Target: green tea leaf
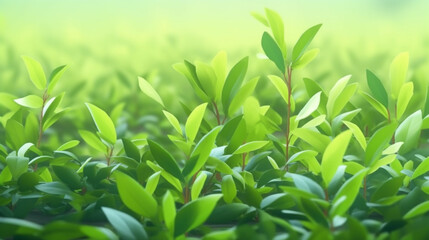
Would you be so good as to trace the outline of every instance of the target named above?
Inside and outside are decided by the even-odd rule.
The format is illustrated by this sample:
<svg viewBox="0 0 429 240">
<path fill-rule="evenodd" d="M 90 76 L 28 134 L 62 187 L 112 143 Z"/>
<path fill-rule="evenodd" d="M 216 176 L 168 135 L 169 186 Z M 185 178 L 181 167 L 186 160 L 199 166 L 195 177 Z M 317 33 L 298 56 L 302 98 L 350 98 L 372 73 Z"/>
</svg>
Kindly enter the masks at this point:
<svg viewBox="0 0 429 240">
<path fill-rule="evenodd" d="M 380 80 L 374 73 L 367 69 L 366 71 L 367 81 L 368 86 L 370 89 L 375 99 L 381 103 L 387 108 L 388 108 L 388 96 L 385 88 Z"/>
<path fill-rule="evenodd" d="M 338 191 L 335 196 L 333 200 L 333 204 L 329 214 L 332 216 L 341 216 L 345 214 L 351 206 L 355 200 L 359 192 L 363 179 L 367 173 L 367 169 L 363 169 L 354 175 L 345 182 Z"/>
<path fill-rule="evenodd" d="M 222 126 L 218 126 L 214 128 L 204 136 L 203 136 L 194 149 L 191 154 L 190 160 L 186 163 L 185 167 L 182 172 L 182 174 L 186 177 L 184 178 L 188 178 L 194 174 L 200 169 L 204 166 L 205 163 L 209 157 L 211 151 L 215 143 L 216 138 Z"/>
<path fill-rule="evenodd" d="M 421 162 L 415 170 L 411 178 L 411 180 L 412 180 L 428 172 L 429 170 L 429 157 L 427 158 Z"/>
<path fill-rule="evenodd" d="M 47 94 L 51 94 L 56 85 L 61 77 L 62 77 L 63 73 L 67 70 L 68 66 L 66 65 L 62 65 L 64 66 L 60 66 L 53 70 L 49 78 L 49 82 L 47 90 Z"/>
<path fill-rule="evenodd" d="M 401 119 L 401 118 L 407 107 L 409 102 L 413 96 L 414 86 L 412 82 L 408 82 L 404 84 L 403 85 L 400 90 L 397 101 L 397 109 L 396 116 L 398 120 Z"/>
<path fill-rule="evenodd" d="M 9 156 L 6 158 L 6 162 L 9 169 L 11 173 L 14 180 L 17 180 L 23 173 L 27 172 L 28 168 L 29 159 L 27 157 L 19 156 Z"/>
<path fill-rule="evenodd" d="M 246 143 L 245 143 L 235 150 L 233 154 L 241 154 L 246 153 L 257 150 L 263 147 L 269 143 L 269 141 L 254 141 Z"/>
<path fill-rule="evenodd" d="M 367 145 L 365 137 L 360 128 L 355 124 L 351 122 L 347 121 L 343 121 L 344 124 L 352 131 L 353 135 L 356 139 L 362 148 L 364 150 L 365 150 Z"/>
<path fill-rule="evenodd" d="M 374 161 L 378 160 L 386 146 L 390 141 L 392 137 L 396 127 L 396 124 L 390 124 L 376 131 L 370 139 L 367 146 L 365 156 L 365 166 L 371 166 Z"/>
<path fill-rule="evenodd" d="M 177 237 L 199 226 L 205 222 L 212 212 L 218 201 L 222 195 L 220 194 L 211 194 L 213 195 L 206 196 L 190 202 L 184 206 L 178 211 L 176 216 L 174 232 L 174 236 Z"/>
<path fill-rule="evenodd" d="M 302 55 L 297 61 L 292 63 L 292 68 L 296 70 L 296 69 L 300 69 L 303 68 L 311 62 L 316 58 L 320 51 L 318 48 L 307 51 Z"/>
<path fill-rule="evenodd" d="M 113 145 L 116 141 L 117 138 L 116 131 L 115 127 L 112 121 L 106 112 L 94 105 L 89 103 L 85 103 L 87 107 L 90 112 L 96 126 L 102 137 L 108 142 Z"/>
<path fill-rule="evenodd" d="M 34 95 L 29 95 L 27 96 L 22 98 L 16 99 L 15 100 L 16 103 L 22 106 L 30 108 L 41 108 L 43 104 L 43 99 L 38 96 Z"/>
<path fill-rule="evenodd" d="M 399 142 L 404 142 L 404 143 L 400 149 L 399 152 L 401 154 L 409 152 L 417 146 L 419 141 L 422 123 L 422 113 L 420 109 L 409 116 L 400 124 L 396 130 L 395 135 L 395 140 Z"/>
<path fill-rule="evenodd" d="M 122 141 L 126 155 L 131 158 L 137 161 L 138 162 L 140 162 L 140 152 L 137 146 L 131 141 L 125 138 L 123 138 Z"/>
<path fill-rule="evenodd" d="M 142 225 L 135 219 L 129 215 L 111 208 L 106 207 L 102 207 L 102 210 L 106 216 L 108 220 L 112 226 L 118 233 L 121 239 L 129 239 L 142 240 L 149 239 Z"/>
<path fill-rule="evenodd" d="M 178 63 L 173 65 L 173 68 L 178 72 L 185 76 L 186 78 L 193 88 L 196 94 L 204 101 L 209 101 L 210 99 L 202 89 L 201 83 L 199 81 L 196 73 L 196 69 L 194 65 L 189 62 L 185 60 L 183 63 Z"/>
<path fill-rule="evenodd" d="M 309 99 L 305 106 L 303 107 L 296 118 L 296 120 L 300 120 L 304 119 L 309 116 L 315 111 L 316 111 L 318 107 L 320 102 L 320 98 L 321 92 L 319 92 L 317 93 Z"/>
<path fill-rule="evenodd" d="M 167 111 L 163 110 L 163 112 L 167 119 L 176 131 L 181 135 L 183 135 L 182 130 L 180 126 L 180 124 L 176 117 L 172 114 Z"/>
<path fill-rule="evenodd" d="M 245 101 L 254 91 L 259 80 L 259 77 L 255 77 L 246 83 L 239 89 L 237 93 L 229 104 L 227 116 L 231 116 L 236 112 L 238 111 Z"/>
<path fill-rule="evenodd" d="M 284 36 L 284 25 L 282 19 L 278 13 L 270 9 L 266 8 L 265 7 L 266 18 L 272 31 L 274 38 L 276 41 L 282 52 L 283 58 L 286 59 L 286 46 Z"/>
<path fill-rule="evenodd" d="M 121 199 L 124 204 L 130 209 L 136 213 L 144 217 L 154 218 L 157 213 L 158 204 L 151 194 L 146 190 L 136 181 L 132 178 L 126 174 L 115 170 L 114 177 L 116 178 L 117 188 Z"/>
<path fill-rule="evenodd" d="M 269 75 L 268 77 L 271 82 L 275 87 L 282 97 L 286 103 L 287 104 L 289 104 L 288 99 L 288 88 L 284 80 L 277 76 L 273 75 Z"/>
<path fill-rule="evenodd" d="M 264 32 L 261 42 L 262 47 L 267 57 L 272 61 L 273 61 L 280 71 L 284 74 L 285 74 L 285 64 L 281 49 L 280 48 L 275 41 L 271 36 L 271 35 L 266 32 Z"/>
<path fill-rule="evenodd" d="M 241 59 L 230 71 L 225 81 L 225 83 L 222 90 L 222 104 L 224 111 L 225 115 L 229 113 L 229 107 L 232 101 L 240 90 L 242 88 L 240 88 L 242 84 L 247 71 L 248 65 L 248 57 L 244 57 L 246 58 Z"/>
<path fill-rule="evenodd" d="M 408 52 L 404 52 L 399 54 L 399 55 L 395 57 L 390 66 L 390 78 L 392 85 L 391 84 L 392 89 L 391 94 L 392 97 L 395 101 L 397 99 L 401 88 L 406 79 L 409 61 L 409 54 Z"/>
<path fill-rule="evenodd" d="M 269 24 L 267 20 L 263 15 L 256 12 L 251 12 L 251 14 L 254 18 L 267 27 L 269 27 Z"/>
<path fill-rule="evenodd" d="M 64 183 L 73 190 L 76 190 L 82 188 L 82 181 L 80 176 L 72 169 L 68 167 L 62 166 L 52 166 L 52 168 L 56 176 Z"/>
<path fill-rule="evenodd" d="M 364 92 L 360 92 L 361 96 L 363 96 L 365 100 L 371 104 L 375 109 L 387 119 L 388 119 L 388 111 L 386 107 L 384 106 L 374 98 L 368 94 Z"/>
<path fill-rule="evenodd" d="M 144 94 L 145 94 L 152 99 L 157 102 L 162 106 L 165 107 L 165 106 L 160 96 L 159 95 L 149 82 L 145 79 L 141 77 L 138 77 L 139 87 Z"/>
<path fill-rule="evenodd" d="M 342 133 L 336 137 L 330 142 L 325 151 L 321 163 L 321 171 L 325 186 L 328 186 L 330 182 L 334 176 L 336 172 L 338 167 L 342 164 L 344 154 L 348 146 L 352 134 L 349 130 Z"/>
<path fill-rule="evenodd" d="M 149 146 L 150 151 L 152 155 L 158 164 L 165 170 L 172 175 L 180 180 L 184 179 L 180 169 L 177 163 L 171 154 L 167 151 L 160 145 L 157 143 L 153 141 L 148 139 L 147 141 Z"/>
<path fill-rule="evenodd" d="M 409 219 L 422 215 L 429 211 L 429 201 L 424 201 L 426 202 L 421 203 L 410 210 L 405 214 L 404 219 L 408 220 Z"/>
<path fill-rule="evenodd" d="M 83 140 L 89 145 L 95 149 L 99 151 L 104 153 L 108 150 L 107 146 L 104 145 L 96 135 L 91 132 L 84 130 L 80 130 L 79 133 Z"/>
<path fill-rule="evenodd" d="M 72 140 L 70 141 L 69 141 L 65 143 L 59 147 L 58 147 L 56 151 L 64 151 L 72 148 L 76 146 L 81 142 L 77 140 Z"/>
<path fill-rule="evenodd" d="M 191 113 L 188 118 L 185 125 L 185 130 L 187 138 L 189 142 L 193 142 L 194 141 L 204 116 L 205 111 L 207 106 L 207 103 L 203 103 L 195 108 Z"/>
<path fill-rule="evenodd" d="M 153 174 L 148 178 L 145 189 L 149 194 L 153 194 L 155 191 L 158 185 L 159 180 L 161 173 L 161 171 L 158 171 Z"/>
<path fill-rule="evenodd" d="M 30 78 L 33 83 L 38 89 L 43 90 L 46 86 L 46 77 L 43 69 L 40 63 L 35 60 L 32 58 L 26 56 L 22 56 L 22 58 L 25 64 Z"/>
<path fill-rule="evenodd" d="M 339 97 L 342 93 L 351 77 L 351 75 L 347 75 L 336 82 L 329 93 L 329 95 L 327 103 L 327 114 L 330 119 L 334 119 L 332 118 L 335 117 L 336 108 L 337 103 L 340 104 L 339 100 L 338 102 Z"/>
<path fill-rule="evenodd" d="M 215 101 L 218 99 L 217 92 L 217 77 L 215 72 L 213 68 L 208 64 L 200 62 L 196 62 L 195 67 L 196 65 L 196 73 L 199 80 L 201 84 L 203 90 L 207 95 L 211 101 Z"/>
<path fill-rule="evenodd" d="M 172 195 L 168 189 L 167 191 L 163 197 L 162 202 L 163 216 L 165 224 L 172 234 L 174 233 L 174 225 L 176 214 L 176 209 L 174 199 Z"/>
<path fill-rule="evenodd" d="M 323 153 L 325 149 L 331 141 L 329 137 L 318 132 L 314 131 L 310 129 L 300 128 L 293 130 L 292 134 L 300 138 L 311 145 L 312 146 L 318 151 Z"/>
<path fill-rule="evenodd" d="M 191 199 L 194 200 L 198 199 L 199 196 L 204 186 L 205 181 L 206 181 L 207 176 L 208 175 L 203 172 L 201 172 L 195 180 L 192 186 L 191 193 Z"/>
<path fill-rule="evenodd" d="M 221 187 L 223 195 L 223 199 L 224 199 L 226 203 L 230 203 L 233 201 L 237 194 L 237 191 L 235 183 L 231 175 L 225 175 L 222 179 L 222 183 Z"/>
<path fill-rule="evenodd" d="M 293 49 L 292 56 L 292 62 L 296 62 L 304 53 L 306 49 L 313 39 L 319 30 L 322 25 L 321 23 L 310 28 L 303 33 L 295 45 Z"/>
</svg>

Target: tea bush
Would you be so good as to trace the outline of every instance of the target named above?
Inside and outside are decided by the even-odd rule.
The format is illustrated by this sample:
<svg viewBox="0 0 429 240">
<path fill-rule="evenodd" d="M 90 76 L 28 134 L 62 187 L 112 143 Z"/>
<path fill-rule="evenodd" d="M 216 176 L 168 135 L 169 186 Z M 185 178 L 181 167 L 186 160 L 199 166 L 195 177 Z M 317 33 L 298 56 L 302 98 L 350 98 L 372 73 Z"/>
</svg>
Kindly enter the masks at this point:
<svg viewBox="0 0 429 240">
<path fill-rule="evenodd" d="M 199 100 L 199 104 L 180 102 L 182 109 L 170 108 L 156 87 L 164 82 L 157 82 L 153 73 L 135 77 L 132 84 L 121 78 L 132 90 L 108 112 L 100 104 L 87 101 L 82 119 L 69 117 L 81 110 L 61 103 L 68 91 L 56 94 L 55 87 L 69 71 L 67 66 L 57 67 L 47 76 L 41 64 L 29 56 L 22 57 L 34 89 L 30 95 L 17 97 L 12 91 L 0 93 L 0 103 L 5 111 L 1 118 L 2 137 L 0 141 L 0 237 L 19 239 L 190 239 L 197 238 L 212 239 L 424 239 L 429 233 L 425 225 L 429 217 L 429 154 L 426 149 L 429 107 L 427 84 L 408 80 L 409 53 L 400 53 L 390 64 L 390 79 L 379 79 L 376 69 L 366 70 L 367 86 L 361 86 L 348 75 L 340 78 L 328 92 L 315 79 L 295 77 L 295 73 L 309 64 L 317 57 L 319 50 L 310 46 L 322 25 L 318 24 L 305 31 L 292 47 L 286 45 L 283 21 L 277 12 L 266 8 L 264 14 L 251 13 L 266 29 L 261 38 L 261 48 L 276 70 L 269 76 L 248 76 L 249 58 L 244 57 L 229 68 L 226 52 L 220 52 L 209 62 L 183 60 L 173 66 L 189 83 Z M 132 119 L 142 106 L 135 95 L 138 89 L 150 100 L 153 108 L 166 119 L 160 120 L 148 115 Z M 265 106 L 257 97 L 262 81 L 271 84 L 278 102 Z M 60 134 L 61 127 L 69 129 Z"/>
</svg>

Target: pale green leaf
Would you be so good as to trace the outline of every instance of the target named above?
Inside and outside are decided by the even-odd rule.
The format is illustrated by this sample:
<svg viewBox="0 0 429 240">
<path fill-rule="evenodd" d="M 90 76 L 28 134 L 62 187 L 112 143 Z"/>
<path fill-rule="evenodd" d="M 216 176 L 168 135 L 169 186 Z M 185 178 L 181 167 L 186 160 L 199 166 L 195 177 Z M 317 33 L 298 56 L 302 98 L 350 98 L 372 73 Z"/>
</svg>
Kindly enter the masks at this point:
<svg viewBox="0 0 429 240">
<path fill-rule="evenodd" d="M 292 56 L 292 62 L 296 62 L 304 53 L 306 49 L 309 45 L 319 30 L 322 25 L 323 24 L 318 24 L 306 30 L 301 36 L 295 45 L 293 49 Z"/>
<path fill-rule="evenodd" d="M 32 108 L 41 108 L 43 104 L 43 100 L 41 97 L 34 95 L 28 95 L 28 96 L 21 98 L 13 100 L 18 104 L 25 107 Z"/>
<path fill-rule="evenodd" d="M 187 139 L 189 142 L 193 142 L 197 134 L 207 106 L 207 103 L 203 103 L 195 108 L 191 113 L 188 118 L 185 125 L 185 130 Z"/>
<path fill-rule="evenodd" d="M 193 200 L 198 199 L 199 196 L 204 186 L 205 180 L 206 182 L 207 174 L 203 172 L 201 172 L 195 180 L 192 186 L 191 193 L 191 199 Z"/>
<path fill-rule="evenodd" d="M 296 120 L 300 120 L 304 119 L 309 116 L 315 111 L 316 111 L 318 107 L 320 102 L 320 98 L 321 92 L 319 92 L 317 93 L 309 99 L 305 106 L 303 107 L 296 118 Z"/>
<path fill-rule="evenodd" d="M 85 103 L 87 107 L 90 112 L 95 124 L 97 128 L 104 140 L 105 140 L 111 144 L 115 143 L 117 138 L 116 131 L 115 127 L 111 119 L 107 114 L 106 112 L 94 105 L 89 103 Z"/>
<path fill-rule="evenodd" d="M 321 169 L 322 177 L 326 186 L 328 186 L 330 182 L 334 176 L 336 172 L 338 167 L 342 164 L 344 155 L 349 143 L 352 133 L 349 129 L 336 137 L 331 141 L 324 152 L 321 163 Z"/>
<path fill-rule="evenodd" d="M 22 60 L 23 59 L 25 64 L 30 78 L 33 83 L 37 88 L 41 90 L 45 89 L 47 81 L 46 78 L 44 71 L 40 63 L 32 58 L 26 56 L 22 56 Z"/>
<path fill-rule="evenodd" d="M 292 68 L 296 70 L 299 69 L 303 68 L 310 63 L 316 58 L 320 51 L 318 48 L 307 51 L 302 55 L 297 61 L 292 64 Z"/>
<path fill-rule="evenodd" d="M 392 84 L 391 87 L 391 95 L 394 100 L 396 100 L 399 94 L 401 88 L 406 79 L 409 61 L 409 54 L 408 52 L 404 52 L 399 54 L 399 55 L 395 57 L 390 66 L 390 79 Z"/>
<path fill-rule="evenodd" d="M 167 190 L 163 197 L 162 202 L 162 206 L 163 216 L 165 224 L 167 227 L 171 232 L 174 232 L 174 222 L 176 215 L 176 209 L 174 200 L 173 196 L 169 190 Z"/>
<path fill-rule="evenodd" d="M 176 117 L 172 114 L 167 111 L 163 110 L 163 112 L 167 119 L 176 131 L 181 135 L 183 134 L 181 129 L 180 124 Z"/>
<path fill-rule="evenodd" d="M 240 154 L 247 153 L 253 151 L 255 151 L 263 147 L 269 143 L 269 141 L 251 141 L 253 142 L 249 142 L 242 145 L 235 150 L 233 154 Z"/>
<path fill-rule="evenodd" d="M 231 203 L 236 196 L 237 195 L 237 191 L 236 186 L 233 179 L 231 175 L 225 175 L 222 179 L 222 183 L 221 187 L 223 195 L 223 197 L 226 203 Z"/>
<path fill-rule="evenodd" d="M 164 107 L 166 107 L 165 106 L 161 98 L 157 92 L 147 80 L 141 77 L 138 77 L 139 86 L 142 92 L 157 102 Z"/>
<path fill-rule="evenodd" d="M 386 107 L 384 106 L 374 98 L 368 94 L 364 92 L 360 92 L 361 96 L 363 96 L 365 100 L 371 104 L 375 109 L 387 119 L 388 119 L 388 111 Z"/>
<path fill-rule="evenodd" d="M 405 214 L 404 219 L 408 220 L 409 219 L 422 215 L 429 211 L 429 201 L 424 201 L 426 202 L 421 203 L 410 210 Z"/>
<path fill-rule="evenodd" d="M 335 196 L 333 200 L 333 206 L 330 211 L 330 216 L 340 216 L 344 215 L 351 206 L 355 200 L 359 192 L 363 179 L 367 173 L 367 169 L 363 169 L 354 175 L 345 182 L 338 191 Z"/>
<path fill-rule="evenodd" d="M 158 204 L 151 194 L 146 190 L 135 180 L 126 174 L 115 170 L 114 177 L 116 178 L 117 188 L 121 199 L 124 204 L 130 209 L 136 213 L 144 217 L 154 218 L 157 213 Z"/>
<path fill-rule="evenodd" d="M 415 170 L 411 178 L 411 180 L 412 180 L 428 172 L 429 170 L 429 157 L 428 157 L 419 164 Z"/>
<path fill-rule="evenodd" d="M 400 90 L 397 101 L 397 109 L 396 116 L 398 120 L 401 119 L 401 118 L 407 107 L 413 95 L 414 87 L 413 83 L 412 82 L 408 82 L 404 84 L 403 85 Z"/>
<path fill-rule="evenodd" d="M 367 146 L 365 137 L 360 128 L 355 124 L 351 122 L 347 121 L 343 121 L 344 124 L 352 131 L 353 135 L 356 139 L 364 151 L 366 149 L 366 145 Z"/>
</svg>

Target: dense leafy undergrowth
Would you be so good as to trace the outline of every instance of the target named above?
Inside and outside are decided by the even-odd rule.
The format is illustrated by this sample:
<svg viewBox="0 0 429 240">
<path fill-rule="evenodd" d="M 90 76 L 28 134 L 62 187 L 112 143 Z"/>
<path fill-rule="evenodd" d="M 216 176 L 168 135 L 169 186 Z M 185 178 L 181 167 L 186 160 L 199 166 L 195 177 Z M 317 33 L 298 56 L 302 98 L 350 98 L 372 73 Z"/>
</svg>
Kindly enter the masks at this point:
<svg viewBox="0 0 429 240">
<path fill-rule="evenodd" d="M 268 30 L 262 34 L 261 46 L 266 56 L 279 70 L 278 74 L 252 78 L 247 76 L 248 58 L 244 57 L 227 72 L 227 58 L 224 52 L 218 53 L 210 63 L 185 61 L 174 65 L 174 69 L 186 78 L 200 99 L 200 105 L 182 104 L 187 119 L 179 119 L 165 105 L 163 99 L 147 79 L 141 77 L 137 79 L 140 89 L 158 105 L 169 125 L 168 141 L 145 134 L 130 134 L 122 119 L 124 104 L 119 104 L 109 113 L 89 102 L 86 106 L 93 123 L 85 129 L 76 130 L 85 143 L 82 148 L 79 140 L 71 140 L 59 146 L 50 143 L 49 138 L 55 137 L 50 127 L 72 111 L 61 104 L 66 93 L 55 94 L 55 86 L 67 72 L 67 66 L 57 67 L 47 78 L 41 64 L 29 57 L 22 57 L 34 87 L 34 95 L 18 98 L 9 93 L 0 93 L 1 104 L 9 110 L 0 118 L 5 135 L 0 142 L 0 237 L 19 239 L 171 239 L 176 238 L 235 239 L 424 239 L 429 233 L 427 226 L 429 206 L 429 154 L 424 130 L 429 128 L 429 101 L 426 94 L 413 96 L 415 82 L 407 81 L 408 53 L 401 53 L 390 64 L 390 79 L 381 81 L 372 71 L 367 70 L 368 93 L 358 89 L 358 83 L 350 83 L 351 75 L 343 77 L 328 92 L 312 79 L 294 79 L 294 72 L 304 67 L 316 57 L 319 49 L 307 49 L 322 25 L 315 25 L 304 32 L 290 51 L 286 48 L 283 23 L 277 12 L 267 9 L 264 15 L 253 14 Z M 282 102 L 282 112 L 268 105 L 261 105 L 254 95 L 259 81 L 269 81 L 278 91 L 274 92 Z M 354 95 L 367 103 L 360 109 L 349 101 Z M 296 82 L 301 82 L 307 96 L 297 96 Z M 415 106 L 409 104 L 412 97 L 419 104 Z M 309 100 L 296 102 L 297 97 Z"/>
</svg>

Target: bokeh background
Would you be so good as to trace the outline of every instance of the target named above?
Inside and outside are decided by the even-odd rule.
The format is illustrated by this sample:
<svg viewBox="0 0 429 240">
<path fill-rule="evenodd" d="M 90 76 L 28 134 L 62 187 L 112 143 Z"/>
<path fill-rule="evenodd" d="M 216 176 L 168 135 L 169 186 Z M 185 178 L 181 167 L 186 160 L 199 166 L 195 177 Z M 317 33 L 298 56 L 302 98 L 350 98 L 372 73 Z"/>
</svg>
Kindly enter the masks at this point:
<svg viewBox="0 0 429 240">
<path fill-rule="evenodd" d="M 84 102 L 92 102 L 109 112 L 120 103 L 125 106 L 119 125 L 133 133 L 145 132 L 156 135 L 162 134 L 162 126 L 166 126 L 159 106 L 141 93 L 137 83 L 137 76 L 144 76 L 153 84 L 163 98 L 169 111 L 179 116 L 180 120 L 184 121 L 185 115 L 178 102 L 182 101 L 195 107 L 199 102 L 185 78 L 173 70 L 172 65 L 185 59 L 192 61 L 198 60 L 209 62 L 221 49 L 228 53 L 229 67 L 244 56 L 251 57 L 247 78 L 279 73 L 268 60 L 257 57 L 261 53 L 260 40 L 265 27 L 249 15 L 253 11 L 263 13 L 265 7 L 276 10 L 283 17 L 286 29 L 286 42 L 290 50 L 304 29 L 319 23 L 324 24 L 310 47 L 320 48 L 320 53 L 316 60 L 302 70 L 297 71 L 294 78 L 298 101 L 304 102 L 308 97 L 300 93 L 299 87 L 302 77 L 309 77 L 319 82 L 327 91 L 342 75 L 353 74 L 352 81 L 361 82 L 361 89 L 366 90 L 365 69 L 372 69 L 384 82 L 388 81 L 389 65 L 394 56 L 404 51 L 410 52 L 410 66 L 409 77 L 417 82 L 416 94 L 427 85 L 429 68 L 428 57 L 429 51 L 428 2 L 415 0 L 402 1 L 398 0 L 323 1 L 313 0 L 294 1 L 274 0 L 267 1 L 253 0 L 230 1 L 226 0 L 210 1 L 184 0 L 180 1 L 164 0 L 150 1 L 134 0 L 112 1 L 98 0 L 43 0 L 39 1 L 25 0 L 0 0 L 0 92 L 20 97 L 30 94 L 41 94 L 29 81 L 21 56 L 28 55 L 40 61 L 48 73 L 58 65 L 66 64 L 70 66 L 56 89 L 56 94 L 67 91 L 63 104 L 72 109 L 66 118 L 53 126 L 51 141 L 59 141 L 58 138 L 77 138 L 75 129 L 88 128 L 92 121 L 84 108 Z M 269 104 L 282 111 L 273 87 L 263 76 L 255 93 L 262 104 Z M 0 115 L 7 111 L 0 101 Z M 65 135 L 54 134 L 54 130 Z"/>
</svg>

